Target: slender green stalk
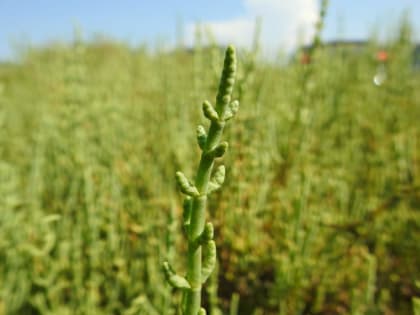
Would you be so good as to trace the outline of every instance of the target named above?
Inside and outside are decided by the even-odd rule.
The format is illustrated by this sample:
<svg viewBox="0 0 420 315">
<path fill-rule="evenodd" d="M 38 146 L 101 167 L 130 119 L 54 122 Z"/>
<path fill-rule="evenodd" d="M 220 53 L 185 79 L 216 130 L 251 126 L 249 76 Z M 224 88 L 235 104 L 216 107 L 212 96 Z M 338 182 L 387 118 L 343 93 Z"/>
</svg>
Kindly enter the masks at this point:
<svg viewBox="0 0 420 315">
<path fill-rule="evenodd" d="M 229 46 L 226 51 L 224 65 L 216 100 L 215 108 L 207 100 L 203 104 L 203 112 L 205 117 L 211 121 L 208 133 L 201 124 L 197 129 L 197 141 L 202 151 L 201 157 L 194 184 L 189 181 L 182 172 L 176 172 L 176 178 L 181 190 L 186 196 L 184 203 L 184 225 L 188 241 L 187 266 L 187 274 L 185 278 L 175 274 L 167 262 L 164 263 L 164 270 L 168 282 L 175 287 L 184 290 L 184 304 L 182 309 L 184 315 L 201 315 L 207 313 L 201 306 L 201 294 L 202 286 L 214 269 L 216 262 L 216 247 L 213 238 L 213 227 L 211 223 L 206 223 L 206 206 L 208 195 L 213 191 L 220 188 L 224 181 L 225 169 L 222 164 L 213 173 L 213 168 L 215 159 L 223 156 L 228 147 L 227 141 L 222 143 L 221 139 L 225 123 L 235 115 L 240 105 L 237 101 L 231 102 L 231 96 L 235 79 L 236 69 L 236 57 L 234 47 Z"/>
</svg>

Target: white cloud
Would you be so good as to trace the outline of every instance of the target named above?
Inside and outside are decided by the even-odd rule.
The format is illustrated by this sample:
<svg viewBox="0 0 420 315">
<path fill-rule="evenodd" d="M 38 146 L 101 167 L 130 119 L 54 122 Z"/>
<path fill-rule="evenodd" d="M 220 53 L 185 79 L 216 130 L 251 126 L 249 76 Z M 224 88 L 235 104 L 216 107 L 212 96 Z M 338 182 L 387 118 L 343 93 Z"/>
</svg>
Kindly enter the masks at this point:
<svg viewBox="0 0 420 315">
<path fill-rule="evenodd" d="M 237 18 L 231 20 L 215 22 L 207 22 L 203 23 L 203 27 L 208 27 L 217 40 L 223 43 L 227 43 L 234 42 L 239 45 L 244 46 L 248 45 L 249 35 L 253 33 L 255 25 L 254 21 L 250 20 L 246 18 Z"/>
<path fill-rule="evenodd" d="M 255 22 L 257 17 L 262 17 L 262 29 L 260 39 L 261 39 L 263 51 L 271 55 L 276 51 L 281 48 L 287 51 L 294 49 L 299 42 L 307 42 L 313 36 L 314 30 L 314 26 L 317 20 L 319 8 L 317 0 L 244 0 L 245 14 L 230 20 L 214 21 L 202 21 L 201 25 L 205 28 L 208 28 L 220 44 L 232 43 L 241 47 L 249 47 L 252 45 L 253 35 L 256 23 Z M 193 43 L 195 24 L 187 24 L 186 35 L 186 39 L 189 44 Z"/>
</svg>

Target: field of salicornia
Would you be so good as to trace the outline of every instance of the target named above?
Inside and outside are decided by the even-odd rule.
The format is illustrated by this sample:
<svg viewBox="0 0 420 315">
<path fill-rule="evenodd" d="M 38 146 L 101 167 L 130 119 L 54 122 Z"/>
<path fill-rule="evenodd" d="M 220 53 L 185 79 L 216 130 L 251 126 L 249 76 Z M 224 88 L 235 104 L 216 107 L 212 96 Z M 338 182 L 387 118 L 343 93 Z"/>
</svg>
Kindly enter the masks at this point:
<svg viewBox="0 0 420 315">
<path fill-rule="evenodd" d="M 227 171 L 224 187 L 209 197 L 209 217 L 214 226 L 218 265 L 203 289 L 203 302 L 209 315 L 382 314 L 420 315 L 420 75 L 413 65 L 413 46 L 407 26 L 403 24 L 394 39 L 386 44 L 387 61 L 377 61 L 376 54 L 383 46 L 373 40 L 356 52 L 340 45 L 332 50 L 320 44 L 309 50 L 311 61 L 278 65 L 261 60 L 256 51 L 238 51 L 237 78 L 232 96 L 241 103 L 234 123 L 226 125 L 224 136 L 231 146 L 223 161 Z M 166 283 L 161 265 L 167 259 L 179 273 L 185 273 L 186 242 L 182 232 L 182 197 L 175 182 L 175 172 L 181 170 L 191 179 L 198 165 L 199 149 L 195 132 L 197 123 L 207 124 L 201 110 L 203 100 L 214 102 L 223 63 L 223 50 L 214 45 L 152 53 L 146 48 L 132 49 L 110 41 L 84 42 L 76 38 L 70 46 L 53 45 L 28 51 L 17 64 L 0 64 L 0 315 L 100 315 L 163 315 L 178 314 L 181 294 Z M 381 85 L 375 85 L 373 79 L 379 68 L 387 75 Z"/>
</svg>

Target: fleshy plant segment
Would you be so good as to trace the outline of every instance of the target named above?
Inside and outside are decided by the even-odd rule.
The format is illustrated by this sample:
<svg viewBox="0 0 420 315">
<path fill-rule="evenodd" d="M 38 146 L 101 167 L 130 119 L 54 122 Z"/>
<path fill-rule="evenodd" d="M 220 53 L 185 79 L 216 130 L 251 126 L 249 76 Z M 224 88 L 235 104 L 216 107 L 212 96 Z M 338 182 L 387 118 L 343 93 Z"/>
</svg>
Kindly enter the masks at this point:
<svg viewBox="0 0 420 315">
<path fill-rule="evenodd" d="M 207 199 L 210 193 L 220 188 L 224 181 L 225 175 L 225 168 L 222 164 L 213 170 L 215 159 L 223 156 L 228 147 L 228 143 L 221 140 L 225 124 L 234 117 L 239 107 L 239 101 L 231 101 L 231 96 L 235 80 L 236 68 L 236 54 L 233 46 L 229 46 L 226 50 L 223 69 L 217 95 L 215 108 L 209 101 L 204 101 L 202 108 L 204 116 L 211 122 L 207 132 L 203 125 L 197 126 L 197 142 L 202 152 L 194 184 L 181 172 L 176 172 L 176 179 L 181 191 L 185 196 L 184 203 L 183 224 L 188 242 L 187 263 L 187 273 L 185 277 L 176 274 L 171 267 L 168 262 L 164 262 L 163 267 L 167 281 L 174 287 L 184 291 L 182 309 L 183 315 L 203 315 L 207 313 L 201 306 L 201 288 L 214 269 L 216 262 L 216 247 L 213 237 L 213 225 L 206 221 L 206 207 Z"/>
</svg>

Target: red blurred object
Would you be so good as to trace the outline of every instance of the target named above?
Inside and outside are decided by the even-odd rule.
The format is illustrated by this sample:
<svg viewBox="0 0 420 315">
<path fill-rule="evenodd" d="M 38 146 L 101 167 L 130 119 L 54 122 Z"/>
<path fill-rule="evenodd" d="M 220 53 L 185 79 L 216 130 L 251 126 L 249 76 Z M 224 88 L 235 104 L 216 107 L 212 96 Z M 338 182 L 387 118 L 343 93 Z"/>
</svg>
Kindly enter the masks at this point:
<svg viewBox="0 0 420 315">
<path fill-rule="evenodd" d="M 300 61 L 301 64 L 310 64 L 311 62 L 311 58 L 310 54 L 306 53 L 303 53 L 301 58 Z"/>
<path fill-rule="evenodd" d="M 376 55 L 376 59 L 381 62 L 386 62 L 388 59 L 388 53 L 386 51 L 382 50 L 380 51 L 378 51 Z"/>
</svg>

